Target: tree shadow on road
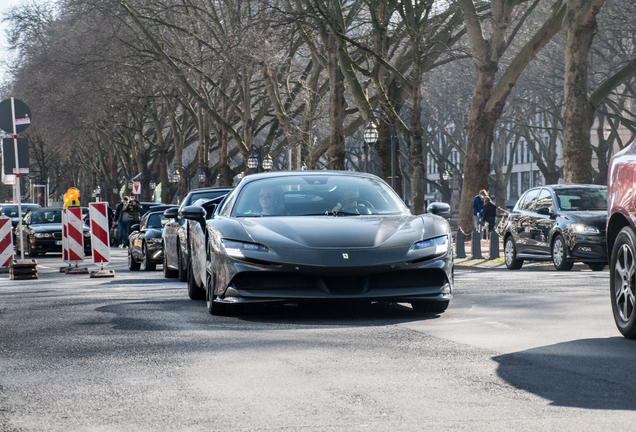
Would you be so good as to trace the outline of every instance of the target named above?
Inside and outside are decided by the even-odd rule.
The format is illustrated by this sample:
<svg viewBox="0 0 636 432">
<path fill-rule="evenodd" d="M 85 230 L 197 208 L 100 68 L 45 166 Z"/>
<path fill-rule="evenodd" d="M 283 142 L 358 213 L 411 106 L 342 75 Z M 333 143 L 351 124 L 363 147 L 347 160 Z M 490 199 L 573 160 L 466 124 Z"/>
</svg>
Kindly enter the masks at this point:
<svg viewBox="0 0 636 432">
<path fill-rule="evenodd" d="M 636 358 L 636 342 L 619 337 L 603 339 L 586 339 L 562 343 L 494 357 L 495 361 L 499 363 L 498 375 L 514 387 L 530 392 L 551 401 L 551 405 L 592 409 L 627 410 L 636 410 L 636 376 L 633 372 Z"/>
</svg>

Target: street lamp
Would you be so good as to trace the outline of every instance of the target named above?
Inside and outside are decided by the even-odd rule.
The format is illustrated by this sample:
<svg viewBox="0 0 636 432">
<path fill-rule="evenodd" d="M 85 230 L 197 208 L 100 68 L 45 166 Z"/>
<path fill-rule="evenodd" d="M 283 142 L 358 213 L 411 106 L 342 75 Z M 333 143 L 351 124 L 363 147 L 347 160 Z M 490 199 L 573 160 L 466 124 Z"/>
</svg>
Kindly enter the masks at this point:
<svg viewBox="0 0 636 432">
<path fill-rule="evenodd" d="M 269 146 L 265 146 L 257 147 L 253 145 L 251 147 L 252 152 L 248 159 L 247 164 L 249 168 L 253 170 L 257 168 L 257 172 L 261 172 L 261 168 L 265 171 L 270 171 L 273 167 L 273 160 L 269 154 Z"/>
<path fill-rule="evenodd" d="M 450 178 L 450 174 L 448 170 L 445 170 L 443 174 L 442 173 L 442 178 L 445 182 L 446 181 Z"/>
<path fill-rule="evenodd" d="M 365 151 L 365 171 L 367 171 L 368 155 L 368 150 L 367 146 L 368 144 L 372 145 L 376 143 L 379 137 L 377 130 L 377 126 L 372 121 L 376 119 L 381 120 L 390 127 L 389 128 L 391 136 L 391 186 L 395 191 L 396 167 L 396 128 L 389 120 L 383 112 L 371 109 L 367 109 L 370 121 L 364 131 Z M 374 114 L 376 114 L 380 117 L 375 117 Z"/>
<path fill-rule="evenodd" d="M 156 187 L 156 182 L 153 180 L 151 180 L 149 184 L 149 188 L 150 186 L 151 190 L 154 190 Z"/>
<path fill-rule="evenodd" d="M 379 135 L 378 130 L 377 132 L 377 127 L 371 120 L 365 129 L 363 134 L 364 146 L 364 156 L 365 158 L 364 171 L 368 172 L 369 147 L 374 145 L 378 141 Z"/>
<path fill-rule="evenodd" d="M 190 187 L 190 182 L 193 177 L 197 174 L 197 179 L 199 183 L 203 183 L 206 181 L 206 177 L 205 170 L 208 167 L 205 164 L 201 163 L 193 166 L 188 167 L 180 164 L 174 164 L 175 171 L 171 178 L 168 180 L 173 183 L 178 183 L 181 179 L 181 175 L 185 176 L 187 188 L 189 191 Z"/>
</svg>

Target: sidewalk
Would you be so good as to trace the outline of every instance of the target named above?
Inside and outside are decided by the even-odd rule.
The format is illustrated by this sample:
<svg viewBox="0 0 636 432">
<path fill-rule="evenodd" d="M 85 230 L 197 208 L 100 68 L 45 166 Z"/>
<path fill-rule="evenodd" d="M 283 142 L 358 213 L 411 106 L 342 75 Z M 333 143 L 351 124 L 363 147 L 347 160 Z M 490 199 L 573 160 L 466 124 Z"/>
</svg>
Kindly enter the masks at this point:
<svg viewBox="0 0 636 432">
<path fill-rule="evenodd" d="M 466 258 L 456 258 L 456 248 L 454 254 L 454 261 L 455 269 L 470 270 L 508 270 L 505 264 L 503 246 L 503 242 L 499 240 L 499 258 L 493 259 L 489 259 L 490 255 L 490 241 L 481 240 L 481 254 L 484 259 L 472 259 L 471 240 L 465 242 L 465 246 Z M 527 261 L 523 265 L 522 270 L 549 271 L 556 271 L 554 265 L 548 261 L 543 262 Z M 576 263 L 572 270 L 589 270 L 588 266 L 580 263 Z"/>
</svg>

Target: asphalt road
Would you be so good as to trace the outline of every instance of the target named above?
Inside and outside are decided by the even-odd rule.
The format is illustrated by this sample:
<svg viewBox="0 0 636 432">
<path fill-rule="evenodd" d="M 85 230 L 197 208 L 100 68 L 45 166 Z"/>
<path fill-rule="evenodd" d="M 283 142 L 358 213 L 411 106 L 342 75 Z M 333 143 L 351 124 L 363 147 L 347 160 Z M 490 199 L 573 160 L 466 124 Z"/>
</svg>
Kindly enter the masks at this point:
<svg viewBox="0 0 636 432">
<path fill-rule="evenodd" d="M 636 418 L 636 376 L 633 372 L 636 342 L 624 340 L 614 326 L 608 295 L 609 272 L 573 271 L 456 271 L 455 298 L 445 314 L 416 315 L 408 305 L 335 305 L 253 308 L 241 317 L 211 317 L 202 303 L 188 300 L 185 283 L 164 279 L 161 272 L 129 272 L 125 267 L 125 250 L 112 249 L 114 279 L 91 279 L 87 276 L 59 274 L 60 257 L 38 258 L 40 277 L 37 281 L 10 281 L 7 274 L 0 276 L 0 431 L 282 431 L 559 430 L 633 431 Z"/>
</svg>

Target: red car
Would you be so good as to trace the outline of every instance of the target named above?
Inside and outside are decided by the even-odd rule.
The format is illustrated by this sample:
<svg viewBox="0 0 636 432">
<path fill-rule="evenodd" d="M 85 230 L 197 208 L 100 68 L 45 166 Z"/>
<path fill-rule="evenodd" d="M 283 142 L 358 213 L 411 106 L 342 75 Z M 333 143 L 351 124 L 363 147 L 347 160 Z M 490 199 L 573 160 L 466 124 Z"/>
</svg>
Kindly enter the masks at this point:
<svg viewBox="0 0 636 432">
<path fill-rule="evenodd" d="M 608 253 L 610 257 L 610 290 L 613 314 L 617 327 L 624 337 L 631 339 L 636 339 L 636 297 L 635 293 L 636 275 L 636 140 L 613 157 L 610 163 L 608 177 L 608 209 L 607 228 L 606 232 Z"/>
</svg>

